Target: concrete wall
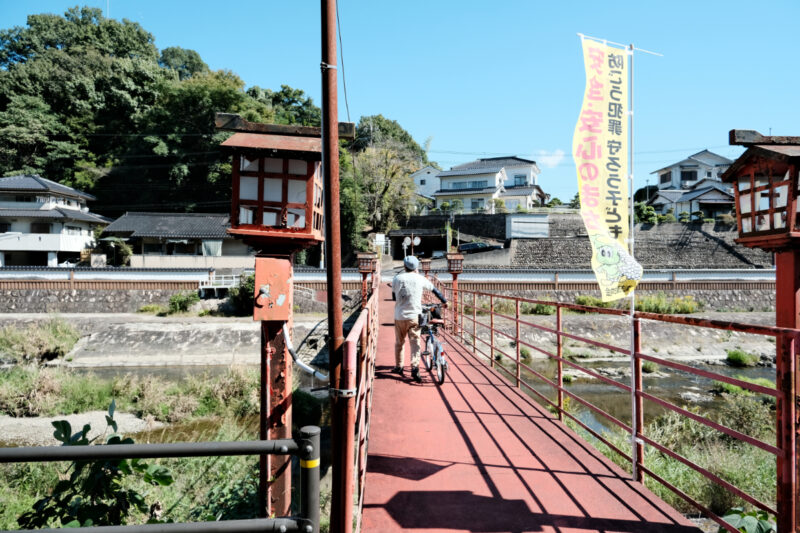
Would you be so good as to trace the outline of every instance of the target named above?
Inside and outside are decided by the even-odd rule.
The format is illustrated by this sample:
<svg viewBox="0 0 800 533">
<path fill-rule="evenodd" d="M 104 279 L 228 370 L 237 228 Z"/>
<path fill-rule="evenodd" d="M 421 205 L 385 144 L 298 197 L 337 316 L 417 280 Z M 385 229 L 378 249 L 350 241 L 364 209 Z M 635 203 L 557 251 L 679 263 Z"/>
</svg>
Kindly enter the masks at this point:
<svg viewBox="0 0 800 533">
<path fill-rule="evenodd" d="M 160 289 L 155 290 L 81 290 L 11 289 L 13 290 L 0 290 L 0 313 L 135 313 L 143 306 L 149 304 L 168 305 L 170 297 L 177 293 L 186 291 Z M 324 313 L 327 309 L 327 296 L 325 291 L 306 289 L 298 287 L 295 293 L 294 307 L 298 313 L 319 312 Z M 345 290 L 342 300 L 342 306 L 344 310 L 354 309 L 360 302 L 360 291 Z"/>
</svg>

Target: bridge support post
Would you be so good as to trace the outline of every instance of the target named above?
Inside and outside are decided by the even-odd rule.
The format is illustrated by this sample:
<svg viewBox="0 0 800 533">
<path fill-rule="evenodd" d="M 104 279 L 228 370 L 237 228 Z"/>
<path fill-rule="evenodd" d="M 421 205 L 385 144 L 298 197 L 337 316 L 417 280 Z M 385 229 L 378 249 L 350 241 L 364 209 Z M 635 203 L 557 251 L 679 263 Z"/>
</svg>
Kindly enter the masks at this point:
<svg viewBox="0 0 800 533">
<path fill-rule="evenodd" d="M 286 256 L 275 257 L 258 255 L 255 264 L 254 320 L 261 320 L 260 395 L 259 440 L 291 438 L 292 362 L 287 350 L 283 330 L 284 324 L 288 324 L 288 331 L 292 329 L 293 285 L 292 277 L 293 271 L 290 258 Z M 291 458 L 287 455 L 260 455 L 259 460 L 259 517 L 289 516 L 291 503 Z"/>
<path fill-rule="evenodd" d="M 785 453 L 777 458 L 777 489 L 778 531 L 796 531 L 800 522 L 798 515 L 798 460 L 797 387 L 797 337 L 792 335 L 783 335 L 776 341 L 776 386 L 782 394 L 777 398 L 777 444 Z M 800 329 L 800 249 L 776 252 L 776 326 Z"/>
</svg>

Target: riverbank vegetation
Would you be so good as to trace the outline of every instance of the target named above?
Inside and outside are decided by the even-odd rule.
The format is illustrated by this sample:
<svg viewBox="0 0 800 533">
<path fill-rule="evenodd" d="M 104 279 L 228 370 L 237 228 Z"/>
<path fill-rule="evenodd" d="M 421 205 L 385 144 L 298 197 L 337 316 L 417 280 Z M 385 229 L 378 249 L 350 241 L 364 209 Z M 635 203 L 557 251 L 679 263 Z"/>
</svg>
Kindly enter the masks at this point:
<svg viewBox="0 0 800 533">
<path fill-rule="evenodd" d="M 81 336 L 74 326 L 62 319 L 55 317 L 47 320 L 20 326 L 12 325 L 3 327 L 0 331 L 0 360 L 4 359 L 11 363 L 32 362 L 55 359 L 63 356 L 70 351 Z"/>
<path fill-rule="evenodd" d="M 116 409 L 167 423 L 163 428 L 131 435 L 136 442 L 152 443 L 251 440 L 258 438 L 258 373 L 255 369 L 233 368 L 218 376 L 198 375 L 173 381 L 153 376 L 136 377 L 128 374 L 106 379 L 61 368 L 31 366 L 0 371 L 0 414 L 17 417 L 34 416 L 55 416 L 94 410 L 106 410 L 113 403 Z M 138 494 L 147 501 L 147 507 L 132 506 L 123 521 L 127 523 L 143 523 L 153 519 L 181 522 L 252 518 L 256 516 L 258 464 L 254 457 L 208 457 L 149 460 L 153 468 L 163 468 L 172 482 L 154 485 L 146 476 L 128 475 L 118 479 L 120 489 Z M 67 463 L 9 463 L 0 466 L 0 529 L 18 529 L 17 519 L 32 509 L 35 502 L 50 495 L 59 482 L 72 476 L 74 468 Z M 292 398 L 294 427 L 329 424 L 326 402 L 296 388 Z"/>
</svg>

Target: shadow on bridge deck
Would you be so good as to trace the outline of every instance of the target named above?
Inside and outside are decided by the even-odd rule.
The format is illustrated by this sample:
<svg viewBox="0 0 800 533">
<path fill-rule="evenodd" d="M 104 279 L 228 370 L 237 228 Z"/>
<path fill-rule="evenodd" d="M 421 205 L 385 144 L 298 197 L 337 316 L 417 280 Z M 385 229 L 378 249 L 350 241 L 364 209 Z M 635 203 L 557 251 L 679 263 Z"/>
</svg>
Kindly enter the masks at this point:
<svg viewBox="0 0 800 533">
<path fill-rule="evenodd" d="M 689 522 L 569 430 L 536 403 L 458 345 L 448 343 L 449 374 L 441 388 L 434 383 L 431 374 L 422 369 L 423 382 L 417 385 L 410 380 L 408 353 L 404 378 L 388 372 L 394 365 L 393 303 L 388 288 L 382 285 L 377 363 L 363 519 L 364 532 L 382 532 L 412 529 L 489 532 L 557 531 L 648 532 L 695 532 L 700 531 Z"/>
</svg>

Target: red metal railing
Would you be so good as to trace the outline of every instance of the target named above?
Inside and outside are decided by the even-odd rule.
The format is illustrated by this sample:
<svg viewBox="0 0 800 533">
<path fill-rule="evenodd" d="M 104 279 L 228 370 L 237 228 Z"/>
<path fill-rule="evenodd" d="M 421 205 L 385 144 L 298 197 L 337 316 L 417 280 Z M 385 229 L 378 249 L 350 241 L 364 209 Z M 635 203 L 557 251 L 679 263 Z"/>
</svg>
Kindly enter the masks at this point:
<svg viewBox="0 0 800 533">
<path fill-rule="evenodd" d="M 345 439 L 344 448 L 346 455 L 343 459 L 343 464 L 334 464 L 332 468 L 341 468 L 343 473 L 342 478 L 343 488 L 342 509 L 337 510 L 336 515 L 340 518 L 337 525 L 332 524 L 332 530 L 347 532 L 353 531 L 353 513 L 356 509 L 355 532 L 360 531 L 366 469 L 368 444 L 379 324 L 378 305 L 379 300 L 378 289 L 380 277 L 380 265 L 372 275 L 370 296 L 346 338 L 344 344 L 344 354 L 343 375 L 346 379 L 348 393 L 348 422 L 343 433 Z"/>
<path fill-rule="evenodd" d="M 796 477 L 790 474 L 796 463 L 794 439 L 781 435 L 781 421 L 777 420 L 777 445 L 772 445 L 721 424 L 702 415 L 674 404 L 645 390 L 642 377 L 642 361 L 648 361 L 694 376 L 731 384 L 751 392 L 776 398 L 778 418 L 787 402 L 793 402 L 791 382 L 794 376 L 785 380 L 779 367 L 777 379 L 778 388 L 767 387 L 642 352 L 642 322 L 652 321 L 774 337 L 778 346 L 785 345 L 791 361 L 795 361 L 797 341 L 800 337 L 798 330 L 635 311 L 632 317 L 628 311 L 514 297 L 457 289 L 455 299 L 452 287 L 436 279 L 435 283 L 451 302 L 457 302 L 454 308 L 447 311 L 448 337 L 464 346 L 480 361 L 503 372 L 511 382 L 535 396 L 555 411 L 560 420 L 567 418 L 630 463 L 634 478 L 641 482 L 646 474 L 673 492 L 724 528 L 734 533 L 739 531 L 695 498 L 646 467 L 644 460 L 645 445 L 681 463 L 755 507 L 776 516 L 782 507 L 780 499 L 795 498 L 797 493 Z M 777 498 L 778 510 L 761 501 L 702 466 L 696 464 L 646 435 L 644 431 L 644 400 L 648 400 L 665 411 L 672 411 L 739 441 L 758 448 L 776 457 L 778 476 Z M 587 313 L 614 315 L 631 320 L 632 345 L 625 348 L 569 333 L 563 327 L 565 310 Z M 623 422 L 599 406 L 588 401 L 564 386 L 564 366 L 583 372 L 602 383 L 631 395 L 631 425 Z M 617 381 L 583 366 L 564 356 L 564 343 L 567 338 L 596 348 L 630 356 L 632 350 L 630 385 Z M 601 432 L 589 426 L 566 408 L 565 396 L 632 436 L 630 451 L 620 449 Z M 520 311 L 522 304 L 552 306 L 555 310 L 555 329 L 525 320 Z M 521 359 L 521 347 L 526 347 L 556 362 L 555 376 L 548 377 Z M 533 343 L 525 341 L 521 334 L 523 327 L 554 335 L 555 350 L 551 352 Z M 554 401 L 526 381 L 523 370 L 556 392 Z M 505 352 L 496 341 L 499 336 L 513 342 L 514 352 Z M 496 312 L 495 307 L 499 301 L 511 302 L 503 307 L 514 311 Z M 496 363 L 495 358 L 512 362 L 511 369 Z M 498 326 L 499 321 L 505 325 L 501 330 Z"/>
</svg>

